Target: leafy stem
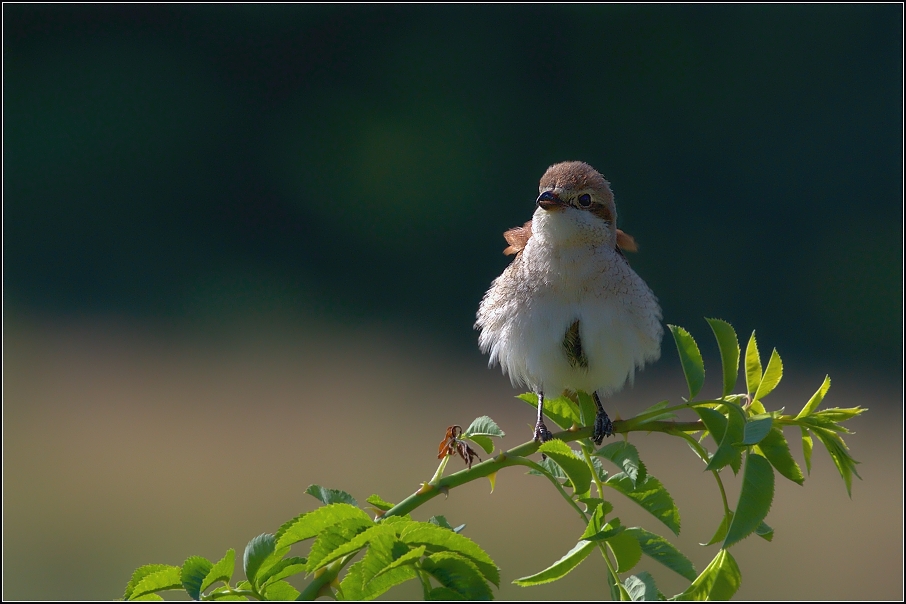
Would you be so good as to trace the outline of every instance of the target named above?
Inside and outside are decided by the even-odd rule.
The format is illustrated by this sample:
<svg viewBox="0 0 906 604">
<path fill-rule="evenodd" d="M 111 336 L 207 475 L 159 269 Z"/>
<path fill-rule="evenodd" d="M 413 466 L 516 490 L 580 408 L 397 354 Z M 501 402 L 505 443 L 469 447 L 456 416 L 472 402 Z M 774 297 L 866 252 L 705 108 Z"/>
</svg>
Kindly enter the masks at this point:
<svg viewBox="0 0 906 604">
<path fill-rule="evenodd" d="M 321 573 L 316 575 L 313 579 L 300 594 L 296 600 L 314 600 L 321 596 L 329 595 L 330 586 L 337 578 L 342 570 L 355 555 L 351 554 L 329 564 Z"/>
<path fill-rule="evenodd" d="M 512 457 L 513 465 L 522 465 L 530 468 L 544 475 L 555 487 L 564 499 L 580 516 L 584 524 L 588 524 L 588 518 L 585 513 L 578 505 L 575 501 L 565 490 L 559 481 L 542 466 L 528 459 L 521 457 Z"/>
<path fill-rule="evenodd" d="M 586 392 L 545 400 L 544 414 L 561 429 L 550 442 L 528 441 L 479 463 L 473 444 L 491 455 L 496 447 L 491 439 L 505 434 L 489 416 L 477 417 L 467 429 L 451 425 L 439 449 L 440 462 L 432 478 L 404 500 L 394 505 L 375 494 L 366 499 L 377 518 L 346 492 L 313 485 L 306 490 L 324 505 L 284 523 L 274 534 L 264 533 L 250 540 L 241 558 L 246 580 L 230 587 L 237 556 L 232 548 L 217 563 L 192 555 L 180 566 L 149 564 L 136 569 L 126 588 L 124 600 L 160 598 L 157 593 L 182 588 L 192 600 L 312 600 L 322 596 L 350 600 L 369 600 L 412 578 L 421 582 L 426 600 L 492 600 L 492 586 L 500 586 L 500 570 L 485 551 L 439 515 L 422 523 L 408 514 L 433 498 L 484 476 L 494 484 L 500 469 L 521 465 L 546 478 L 586 525 L 574 548 L 543 570 L 513 582 L 524 587 L 554 582 L 566 576 L 597 548 L 604 558 L 612 598 L 623 600 L 665 599 L 647 570 L 629 574 L 645 554 L 691 582 L 674 600 L 724 600 L 733 597 L 741 583 L 741 572 L 729 549 L 753 533 L 769 541 L 775 531 L 764 522 L 774 498 L 776 474 L 801 485 L 806 477 L 792 456 L 783 428 L 798 427 L 807 471 L 816 439 L 827 449 L 849 492 L 857 464 L 842 437 L 850 432 L 843 423 L 866 411 L 862 407 L 818 409 L 831 384 L 829 376 L 796 416 L 766 410 L 762 400 L 774 390 L 783 375 L 783 364 L 776 349 L 763 367 L 753 333 L 743 356 L 734 329 L 724 321 L 708 319 L 721 351 L 722 396 L 714 400 L 695 400 L 704 385 L 704 364 L 695 339 L 684 329 L 670 325 L 689 391 L 681 404 L 670 406 L 663 400 L 635 417 L 613 423 L 614 433 L 659 432 L 684 439 L 716 479 L 723 507 L 723 520 L 707 545 L 721 544 L 716 556 L 700 574 L 689 559 L 664 537 L 638 526 L 626 527 L 615 517 L 605 520 L 614 508 L 604 495 L 605 486 L 635 502 L 678 536 L 681 514 L 665 485 L 648 471 L 635 444 L 619 438 L 597 449 L 591 441 L 595 404 Z M 729 466 L 741 479 L 739 496 L 732 510 L 720 471 Z M 447 476 L 443 475 L 451 455 L 458 454 L 470 466 Z M 301 593 L 285 579 L 304 572 L 310 577 Z M 290 554 L 292 545 L 313 539 L 306 558 Z M 744 357 L 745 394 L 732 394 Z M 718 446 L 712 454 L 694 433 L 710 434 Z M 694 421 L 675 421 L 677 411 L 692 409 L 699 417 Z M 622 470 L 610 476 L 601 469 L 604 458 Z M 535 407 L 537 396 L 526 393 L 518 397 Z M 527 457 L 542 452 L 548 459 L 539 464 Z M 579 441 L 579 451 L 564 443 Z M 592 482 L 599 497 L 592 498 Z M 349 563 L 362 552 L 359 562 Z"/>
<path fill-rule="evenodd" d="M 527 456 L 535 453 L 540 445 L 538 441 L 531 440 L 489 459 L 444 477 L 424 483 L 417 491 L 382 514 L 383 517 L 407 514 L 435 497 L 448 494 L 449 490 L 483 477 L 491 476 L 503 468 L 518 465 L 526 465 L 522 460 Z M 671 433 L 675 431 L 681 432 L 694 432 L 704 430 L 704 424 L 700 421 L 679 422 L 670 420 L 666 421 L 652 421 L 639 426 L 634 420 L 618 421 L 614 422 L 613 433 L 626 433 L 635 431 Z M 592 437 L 593 428 L 589 426 L 554 433 L 553 438 L 569 442 Z M 688 405 L 677 406 L 683 408 Z"/>
<path fill-rule="evenodd" d="M 704 463 L 708 464 L 708 453 L 695 438 L 683 431 L 677 430 L 669 433 L 685 439 L 695 451 Z M 725 517 L 729 519 L 730 509 L 725 489 L 718 470 L 712 470 L 711 472 L 716 480 L 721 496 L 724 509 Z"/>
</svg>

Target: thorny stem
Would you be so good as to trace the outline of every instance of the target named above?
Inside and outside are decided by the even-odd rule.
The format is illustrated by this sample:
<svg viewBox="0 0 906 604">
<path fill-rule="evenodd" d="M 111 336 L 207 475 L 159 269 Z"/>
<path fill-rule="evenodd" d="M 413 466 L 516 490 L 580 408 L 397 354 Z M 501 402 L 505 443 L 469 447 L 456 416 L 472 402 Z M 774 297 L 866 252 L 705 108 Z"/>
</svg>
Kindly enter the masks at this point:
<svg viewBox="0 0 906 604">
<path fill-rule="evenodd" d="M 407 514 L 440 494 L 447 494 L 449 490 L 472 481 L 478 478 L 491 476 L 503 468 L 518 465 L 524 465 L 522 458 L 535 453 L 540 445 L 537 441 L 531 440 L 498 455 L 460 471 L 424 484 L 414 493 L 384 513 L 382 517 Z M 646 423 L 639 422 L 637 417 L 630 420 L 614 422 L 614 433 L 624 433 L 633 431 L 678 433 L 702 431 L 706 429 L 702 421 L 679 422 L 675 421 L 650 421 Z M 566 442 L 570 442 L 591 437 L 593 430 L 592 425 L 554 433 L 552 437 Z M 680 405 L 676 407 L 659 410 L 653 417 L 676 408 L 683 408 L 687 405 Z"/>
<path fill-rule="evenodd" d="M 433 477 L 429 482 L 429 484 L 434 484 L 440 479 L 442 475 L 446 465 L 451 456 L 446 454 L 442 459 Z"/>
<path fill-rule="evenodd" d="M 440 477 L 444 469 L 446 456 L 431 481 L 423 484 L 417 491 L 384 513 L 382 517 L 407 514 L 442 493 L 446 495 L 451 489 L 481 477 L 489 477 L 505 467 L 520 465 L 535 469 L 550 480 L 564 499 L 577 511 L 584 523 L 588 523 L 588 516 L 565 491 L 560 483 L 542 467 L 525 457 L 536 452 L 541 444 L 537 441 L 531 440 L 478 464 L 445 477 Z M 706 429 L 702 421 L 689 421 L 685 422 L 658 420 L 644 421 L 648 418 L 691 407 L 693 403 L 687 403 L 645 414 L 625 421 L 615 421 L 613 427 L 614 433 L 626 433 L 634 431 L 659 432 L 681 436 L 700 446 L 687 432 L 696 432 Z M 553 434 L 554 438 L 567 442 L 591 438 L 593 431 L 592 425 L 563 431 Z M 605 543 L 599 541 L 598 545 L 609 571 L 620 592 L 621 597 L 629 597 L 620 581 L 615 567 L 608 555 Z M 583 445 L 583 455 L 591 470 L 599 496 L 603 497 L 603 485 L 595 470 L 589 453 Z M 320 588 L 314 590 L 310 584 L 300 597 L 317 594 Z M 715 472 L 724 499 L 725 509 L 728 509 L 723 486 Z M 333 577 L 340 571 L 339 567 Z"/>
</svg>

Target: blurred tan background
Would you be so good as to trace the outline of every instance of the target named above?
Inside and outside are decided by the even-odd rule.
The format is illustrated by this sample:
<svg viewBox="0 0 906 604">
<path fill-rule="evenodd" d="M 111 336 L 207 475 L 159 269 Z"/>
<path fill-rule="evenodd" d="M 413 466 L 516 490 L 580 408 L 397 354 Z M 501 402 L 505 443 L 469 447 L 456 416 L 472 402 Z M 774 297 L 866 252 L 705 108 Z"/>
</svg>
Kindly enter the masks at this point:
<svg viewBox="0 0 906 604">
<path fill-rule="evenodd" d="M 348 329 L 281 333 L 252 328 L 217 341 L 120 323 L 59 323 L 38 325 L 19 322 L 7 326 L 6 347 L 4 596 L 15 599 L 97 599 L 119 597 L 133 569 L 148 562 L 178 564 L 195 553 L 216 561 L 230 546 L 240 551 L 249 539 L 316 505 L 303 491 L 312 483 L 350 491 L 360 502 L 373 493 L 398 502 L 433 475 L 436 449 L 446 427 L 488 413 L 508 433 L 502 444 L 508 448 L 529 439 L 533 414 L 497 372 L 443 353 L 442 343 L 416 339 L 410 334 Z M 744 575 L 740 599 L 898 599 L 902 591 L 902 414 L 894 411 L 899 398 L 897 385 L 877 376 L 838 371 L 825 404 L 832 406 L 865 405 L 872 411 L 852 424 L 857 433 L 847 439 L 860 465 L 851 500 L 824 449 L 816 449 L 812 474 L 803 488 L 778 477 L 776 499 L 768 521 L 777 531 L 772 544 L 753 537 L 733 549 Z M 417 510 L 417 519 L 441 513 L 484 547 L 502 569 L 501 599 L 606 599 L 602 560 L 592 557 L 560 583 L 526 590 L 509 582 L 542 569 L 569 550 L 584 528 L 546 482 L 511 468 L 500 474 L 493 494 L 487 481 L 470 484 Z M 717 487 L 685 445 L 663 435 L 632 435 L 651 472 L 664 482 L 680 506 L 684 528 L 676 542 L 701 570 L 717 550 L 698 546 L 712 535 L 721 509 Z M 677 401 L 686 388 L 668 341 L 659 368 L 641 373 L 636 387 L 618 395 L 608 407 L 625 417 L 664 397 Z M 820 384 L 823 374 L 787 364 L 787 376 L 768 402 L 797 410 Z M 621 519 L 669 536 L 669 531 L 626 500 L 613 496 Z M 665 594 L 683 590 L 683 580 L 655 564 L 648 564 Z M 389 597 L 421 597 L 415 585 L 387 593 Z M 796 433 L 789 433 L 795 457 L 803 463 Z M 739 481 L 727 478 L 733 498 Z M 708 326 L 702 322 L 696 333 L 703 339 Z M 460 469 L 460 460 L 451 460 L 450 471 Z"/>
<path fill-rule="evenodd" d="M 480 297 L 506 264 L 502 232 L 529 219 L 543 169 L 563 159 L 587 160 L 613 182 L 622 226 L 642 248 L 630 260 L 661 300 L 666 322 L 685 326 L 700 342 L 711 377 L 717 370 L 716 350 L 703 316 L 729 319 L 743 338 L 757 328 L 763 355 L 778 347 L 787 375 L 768 403 L 797 409 L 830 373 L 834 381 L 827 405 L 870 407 L 848 441 L 861 465 L 851 501 L 825 453 L 819 450 L 805 488 L 781 481 L 769 523 L 777 530 L 773 544 L 750 538 L 733 550 L 744 572 L 742 598 L 903 598 L 902 175 L 902 5 L 450 6 L 4 5 L 4 393 L 4 598 L 97 599 L 119 597 L 134 567 L 151 562 L 179 564 L 192 553 L 216 558 L 315 504 L 303 491 L 311 482 L 398 501 L 431 476 L 444 428 L 487 413 L 505 429 L 508 448 L 528 439 L 532 415 L 503 376 L 479 354 L 472 325 Z M 503 570 L 502 599 L 599 598 L 607 595 L 600 562 L 591 559 L 560 584 L 523 591 L 508 582 L 546 567 L 570 548 L 582 529 L 547 485 L 513 470 L 500 477 L 493 495 L 487 483 L 468 486 L 419 510 L 420 518 L 443 513 L 485 547 Z M 718 493 L 686 448 L 663 437 L 633 435 L 647 465 L 675 494 L 685 521 L 678 543 L 702 569 L 714 551 L 697 545 L 711 536 Z M 669 339 L 662 359 L 608 405 L 625 417 L 663 398 L 677 401 L 685 389 Z M 683 581 L 655 567 L 662 592 L 677 593 Z M 619 512 L 624 521 L 658 527 L 627 503 Z M 388 595 L 418 597 L 415 588 Z"/>
</svg>

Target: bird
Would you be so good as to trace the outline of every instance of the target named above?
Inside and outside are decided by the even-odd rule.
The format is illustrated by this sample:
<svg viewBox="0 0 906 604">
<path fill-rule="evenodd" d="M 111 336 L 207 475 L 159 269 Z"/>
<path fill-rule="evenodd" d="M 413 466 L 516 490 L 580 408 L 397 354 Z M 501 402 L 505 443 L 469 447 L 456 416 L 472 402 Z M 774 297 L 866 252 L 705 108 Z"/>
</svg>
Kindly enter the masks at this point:
<svg viewBox="0 0 906 604">
<path fill-rule="evenodd" d="M 543 443 L 553 437 L 543 421 L 544 395 L 560 396 L 566 391 L 592 393 L 596 409 L 592 438 L 597 445 L 613 433 L 613 425 L 599 397 L 612 394 L 634 379 L 635 371 L 658 359 L 663 332 L 661 308 L 651 289 L 631 267 L 623 251 L 638 251 L 634 238 L 617 228 L 617 212 L 609 182 L 591 166 L 578 160 L 552 164 L 541 178 L 532 220 L 503 234 L 508 246 L 503 252 L 515 258 L 493 282 L 480 303 L 475 324 L 481 352 L 490 355 L 489 366 L 499 364 L 514 386 L 528 386 L 537 396 L 537 416 L 532 439 Z"/>
</svg>

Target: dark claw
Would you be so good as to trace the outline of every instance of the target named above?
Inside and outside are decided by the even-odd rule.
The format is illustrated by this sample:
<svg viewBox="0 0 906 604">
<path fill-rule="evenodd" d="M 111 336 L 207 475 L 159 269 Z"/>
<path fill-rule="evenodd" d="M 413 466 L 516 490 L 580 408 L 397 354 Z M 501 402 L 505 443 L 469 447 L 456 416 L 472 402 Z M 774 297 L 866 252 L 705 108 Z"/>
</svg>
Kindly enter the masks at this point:
<svg viewBox="0 0 906 604">
<path fill-rule="evenodd" d="M 613 423 L 603 410 L 599 410 L 596 416 L 594 425 L 593 438 L 596 445 L 601 445 L 605 437 L 613 436 Z"/>
<path fill-rule="evenodd" d="M 547 428 L 543 422 L 540 422 L 536 424 L 534 431 L 533 438 L 536 441 L 543 443 L 553 439 L 553 435 Z"/>
</svg>

